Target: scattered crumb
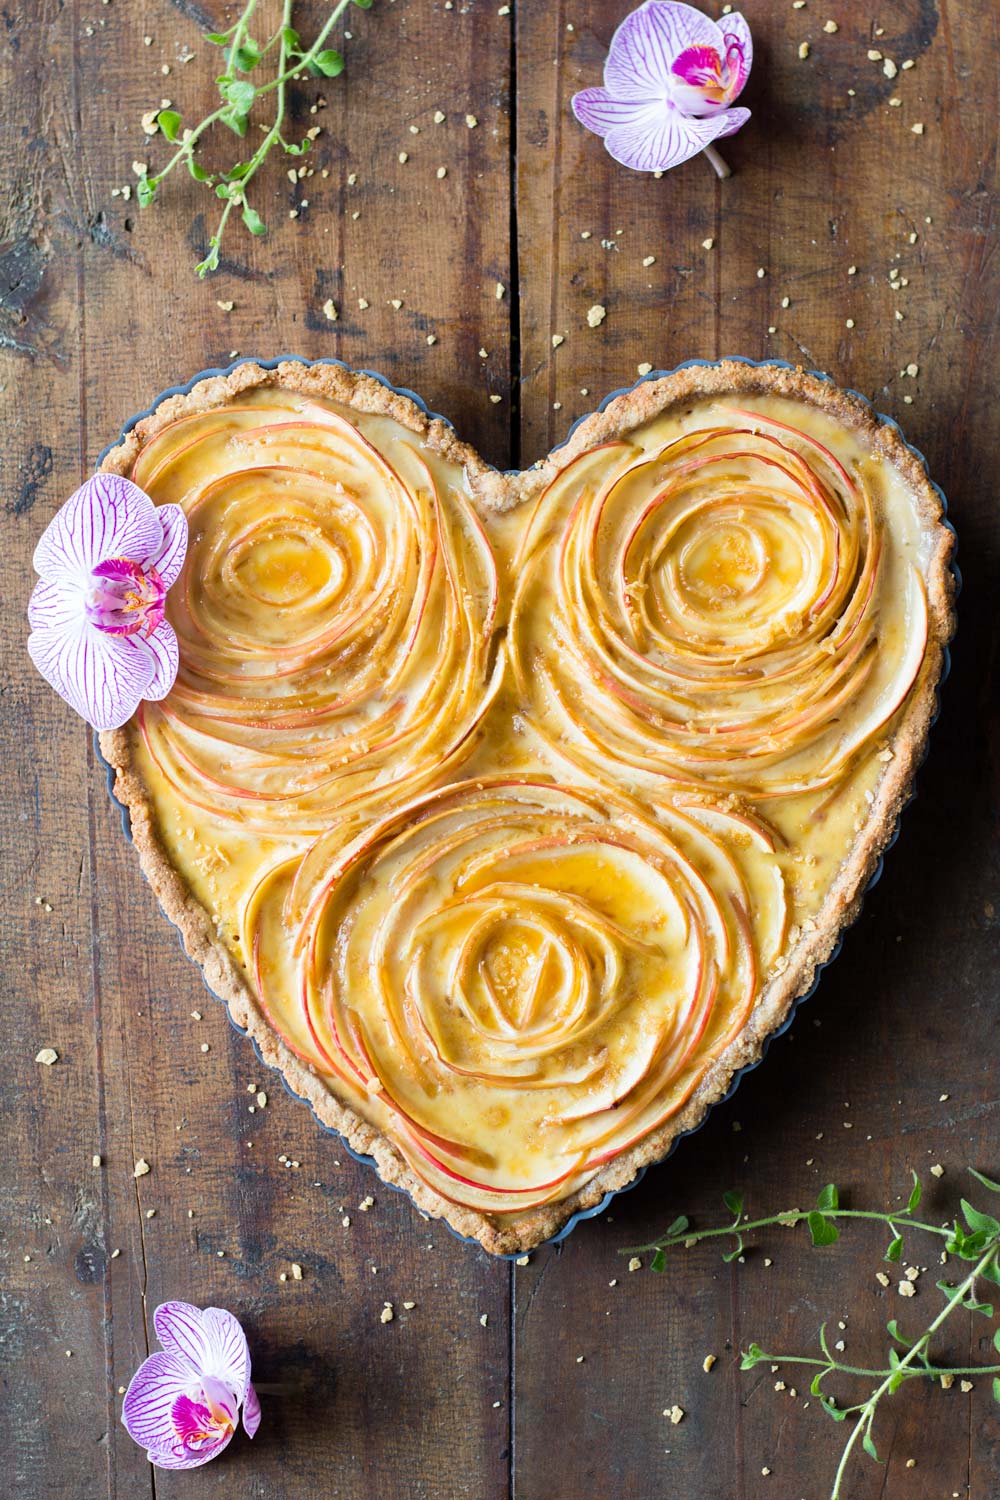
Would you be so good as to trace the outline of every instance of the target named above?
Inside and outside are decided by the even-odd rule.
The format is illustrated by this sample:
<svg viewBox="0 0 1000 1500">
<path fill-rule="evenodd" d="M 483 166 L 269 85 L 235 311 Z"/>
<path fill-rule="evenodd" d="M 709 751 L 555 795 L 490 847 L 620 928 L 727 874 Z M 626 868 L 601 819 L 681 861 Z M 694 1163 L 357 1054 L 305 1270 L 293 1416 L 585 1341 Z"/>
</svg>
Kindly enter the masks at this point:
<svg viewBox="0 0 1000 1500">
<path fill-rule="evenodd" d="M 937 1163 L 930 1167 L 930 1174 L 937 1178 L 941 1178 L 944 1174 L 945 1170 L 941 1164 Z"/>
<path fill-rule="evenodd" d="M 372 1196 L 368 1195 L 358 1205 L 360 1211 L 367 1212 L 374 1204 L 374 1200 Z"/>
<path fill-rule="evenodd" d="M 925 127 L 922 122 L 916 122 L 910 128 L 913 134 L 920 136 L 924 135 Z"/>
<path fill-rule="evenodd" d="M 960 1382 L 960 1389 L 962 1393 L 970 1393 L 974 1388 L 973 1382 L 967 1379 L 962 1379 Z"/>
<path fill-rule="evenodd" d="M 102 1166 L 102 1157 L 96 1153 L 92 1157 L 92 1165 L 94 1168 L 98 1168 Z"/>
<path fill-rule="evenodd" d="M 523 1255 L 516 1258 L 515 1265 L 524 1267 L 530 1263 L 530 1257 L 527 1255 Z"/>
<path fill-rule="evenodd" d="M 838 32 L 839 28 L 838 23 L 830 18 L 823 24 L 823 31 L 828 34 L 834 34 Z"/>
<path fill-rule="evenodd" d="M 638 1257 L 633 1257 L 629 1259 L 628 1268 L 628 1272 L 635 1272 L 642 1269 L 642 1260 Z"/>
<path fill-rule="evenodd" d="M 656 257 L 652 255 L 643 258 L 642 265 L 647 268 L 655 264 Z"/>
<path fill-rule="evenodd" d="M 702 240 L 702 247 L 706 250 L 711 250 L 714 246 L 715 240 L 710 237 Z"/>
<path fill-rule="evenodd" d="M 35 1062 L 43 1065 L 49 1067 L 53 1066 L 58 1060 L 59 1056 L 58 1052 L 52 1047 L 43 1047 L 35 1056 Z"/>
<path fill-rule="evenodd" d="M 645 376 L 651 373 L 652 367 L 651 363 L 644 361 L 637 366 L 637 373 L 641 376 Z"/>
<path fill-rule="evenodd" d="M 392 1321 L 394 1317 L 394 1311 L 391 1303 L 386 1303 L 383 1308 L 380 1314 L 380 1323 L 387 1324 Z"/>
<path fill-rule="evenodd" d="M 598 327 L 604 320 L 606 316 L 606 308 L 600 304 L 594 304 L 589 309 L 587 315 L 587 322 L 589 327 L 594 328 Z"/>
<path fill-rule="evenodd" d="M 800 60 L 806 60 L 810 54 L 810 46 L 808 42 L 804 41 L 798 46 L 798 56 Z"/>
<path fill-rule="evenodd" d="M 565 339 L 563 335 L 559 334 L 553 334 L 551 337 L 551 342 L 553 349 L 557 348 L 564 343 Z"/>
<path fill-rule="evenodd" d="M 890 1279 L 888 1275 L 881 1271 L 875 1272 L 875 1278 L 880 1285 L 887 1288 L 890 1284 Z"/>
<path fill-rule="evenodd" d="M 495 288 L 495 295 L 497 300 L 501 300 L 505 294 L 505 286 L 501 283 L 497 282 Z"/>
<path fill-rule="evenodd" d="M 400 151 L 398 154 L 398 160 L 400 164 L 406 164 L 409 159 L 408 153 L 405 151 Z"/>
<path fill-rule="evenodd" d="M 144 1158 L 140 1158 L 135 1162 L 133 1176 L 137 1179 L 150 1173 L 151 1169 L 150 1164 Z"/>
<path fill-rule="evenodd" d="M 479 123 L 478 118 L 474 115 L 470 113 L 465 115 L 465 123 L 469 129 L 473 129 L 477 127 Z"/>
<path fill-rule="evenodd" d="M 479 1316 L 479 1322 L 482 1327 L 486 1327 L 488 1324 L 488 1316 L 485 1312 Z"/>
<path fill-rule="evenodd" d="M 436 173 L 436 177 L 441 180 L 447 177 L 447 169 L 444 165 L 437 167 Z"/>
<path fill-rule="evenodd" d="M 708 1354 L 704 1359 L 702 1367 L 705 1373 L 709 1373 L 716 1362 L 717 1358 L 715 1355 Z"/>
<path fill-rule="evenodd" d="M 664 1409 L 663 1415 L 669 1418 L 672 1425 L 678 1425 L 682 1420 L 685 1414 L 684 1410 L 675 1404 L 670 1409 Z"/>
<path fill-rule="evenodd" d="M 899 1283 L 898 1290 L 900 1295 L 906 1297 L 912 1297 L 916 1295 L 916 1288 L 913 1281 L 905 1280 Z"/>
</svg>

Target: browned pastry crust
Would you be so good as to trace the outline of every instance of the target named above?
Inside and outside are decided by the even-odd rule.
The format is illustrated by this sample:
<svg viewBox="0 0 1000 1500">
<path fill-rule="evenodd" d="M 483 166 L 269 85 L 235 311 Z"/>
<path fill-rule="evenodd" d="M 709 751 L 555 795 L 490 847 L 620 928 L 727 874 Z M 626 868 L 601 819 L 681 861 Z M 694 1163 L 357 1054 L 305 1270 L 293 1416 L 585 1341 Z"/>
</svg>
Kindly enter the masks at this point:
<svg viewBox="0 0 1000 1500">
<path fill-rule="evenodd" d="M 355 1150 L 373 1156 L 383 1181 L 405 1189 L 419 1207 L 497 1254 L 526 1252 L 557 1232 L 574 1213 L 599 1203 L 606 1192 L 627 1186 L 643 1166 L 661 1160 L 678 1137 L 698 1125 L 711 1105 L 725 1094 L 736 1071 L 759 1059 L 768 1039 L 811 985 L 817 969 L 830 955 L 842 930 L 856 915 L 865 889 L 896 826 L 924 752 L 946 645 L 954 626 L 953 534 L 943 522 L 942 505 L 925 469 L 894 428 L 879 421 L 866 403 L 801 370 L 724 361 L 712 366 L 690 366 L 627 391 L 577 426 L 571 440 L 529 471 L 504 475 L 492 469 L 442 421 L 428 417 L 414 402 L 365 375 L 334 366 L 285 362 L 272 371 L 247 362 L 227 374 L 200 380 L 188 394 L 168 397 L 107 454 L 102 469 L 127 475 L 144 443 L 178 416 L 219 406 L 255 386 L 277 386 L 336 399 L 360 411 L 388 414 L 464 469 L 476 498 L 487 507 L 507 510 L 534 493 L 583 450 L 632 430 L 674 405 L 737 392 L 784 396 L 817 406 L 863 437 L 901 472 L 916 496 L 920 520 L 933 544 L 928 571 L 929 635 L 921 672 L 901 713 L 870 811 L 814 923 L 771 973 L 746 1027 L 714 1062 L 679 1114 L 602 1168 L 583 1188 L 564 1200 L 498 1220 L 446 1200 L 418 1180 L 387 1137 L 334 1096 L 319 1076 L 292 1053 L 263 1017 L 247 975 L 218 938 L 212 920 L 168 858 L 158 835 L 149 793 L 135 765 L 126 728 L 100 735 L 101 751 L 116 771 L 115 796 L 129 809 L 133 839 L 143 869 L 167 917 L 178 927 L 188 955 L 202 967 L 207 984 L 227 1004 L 232 1020 L 254 1038 L 266 1063 L 280 1070 L 293 1091 L 308 1101 L 321 1123 L 341 1133 Z"/>
</svg>

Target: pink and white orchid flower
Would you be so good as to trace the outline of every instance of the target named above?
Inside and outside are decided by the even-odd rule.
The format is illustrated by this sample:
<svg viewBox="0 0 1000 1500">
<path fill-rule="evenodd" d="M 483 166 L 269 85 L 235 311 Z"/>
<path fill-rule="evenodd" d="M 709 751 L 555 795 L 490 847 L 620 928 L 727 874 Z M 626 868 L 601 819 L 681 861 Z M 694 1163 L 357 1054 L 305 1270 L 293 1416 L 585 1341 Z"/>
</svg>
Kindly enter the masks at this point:
<svg viewBox="0 0 1000 1500">
<path fill-rule="evenodd" d="M 154 1326 L 164 1351 L 150 1355 L 135 1373 L 124 1398 L 122 1420 L 131 1437 L 147 1450 L 148 1461 L 160 1468 L 183 1469 L 201 1466 L 217 1456 L 229 1443 L 238 1425 L 240 1406 L 245 1430 L 251 1439 L 258 1429 L 261 1415 L 258 1398 L 250 1381 L 251 1363 L 246 1337 L 236 1317 L 225 1309 L 209 1307 L 203 1310 L 183 1302 L 167 1302 L 155 1310 Z"/>
<path fill-rule="evenodd" d="M 98 731 L 121 727 L 132 715 L 142 699 L 162 699 L 173 685 L 179 664 L 176 635 L 164 616 L 165 594 L 180 573 L 186 552 L 188 529 L 185 515 L 178 505 L 157 506 L 135 483 L 118 475 L 98 473 L 77 490 L 50 521 L 35 550 L 33 564 L 41 580 L 34 589 L 27 614 L 32 631 L 27 648 L 38 670 L 65 700 Z"/>
<path fill-rule="evenodd" d="M 744 86 L 752 66 L 752 39 L 746 20 L 738 13 L 724 15 L 718 24 L 690 5 L 668 0 L 647 0 L 615 30 L 604 69 L 604 86 L 586 89 L 572 97 L 573 111 L 584 126 L 602 136 L 610 156 L 635 171 L 665 171 L 704 151 L 720 175 L 728 175 L 728 169 L 710 143 L 736 131 L 750 118 L 750 110 L 730 107 Z"/>
</svg>

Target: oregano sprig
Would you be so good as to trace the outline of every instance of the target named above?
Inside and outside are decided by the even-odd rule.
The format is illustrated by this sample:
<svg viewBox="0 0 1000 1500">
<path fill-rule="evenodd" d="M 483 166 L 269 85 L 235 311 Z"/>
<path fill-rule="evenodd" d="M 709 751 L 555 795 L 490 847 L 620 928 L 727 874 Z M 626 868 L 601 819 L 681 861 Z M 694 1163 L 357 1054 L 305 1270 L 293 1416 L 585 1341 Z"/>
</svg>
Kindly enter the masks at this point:
<svg viewBox="0 0 1000 1500">
<path fill-rule="evenodd" d="M 858 1443 L 871 1458 L 880 1462 L 872 1430 L 879 1403 L 912 1378 L 927 1379 L 948 1386 L 957 1377 L 993 1375 L 993 1398 L 1000 1403 L 1000 1364 L 963 1367 L 940 1365 L 931 1358 L 930 1343 L 950 1315 L 960 1309 L 993 1319 L 995 1312 L 993 1302 L 981 1299 L 980 1283 L 1000 1284 L 1000 1220 L 961 1198 L 961 1215 L 948 1224 L 934 1225 L 913 1217 L 923 1194 L 916 1172 L 905 1209 L 884 1212 L 843 1208 L 836 1184 L 824 1185 L 813 1209 L 796 1208 L 751 1220 L 743 1215 L 742 1195 L 727 1191 L 723 1202 L 732 1219 L 723 1225 L 693 1230 L 687 1215 L 678 1216 L 661 1237 L 649 1244 L 627 1248 L 619 1253 L 632 1256 L 653 1250 L 652 1271 L 664 1271 L 667 1251 L 680 1246 L 691 1247 L 707 1239 L 724 1238 L 733 1241 L 724 1253 L 726 1262 L 742 1257 L 747 1233 L 775 1225 L 790 1227 L 806 1222 L 813 1246 L 825 1247 L 839 1240 L 838 1220 L 857 1220 L 882 1223 L 892 1235 L 883 1258 L 893 1264 L 901 1259 L 905 1234 L 913 1230 L 943 1239 L 943 1260 L 952 1254 L 972 1266 L 959 1282 L 937 1281 L 946 1301 L 924 1331 L 913 1340 L 901 1331 L 895 1318 L 886 1324 L 891 1340 L 884 1368 L 847 1364 L 829 1347 L 825 1322 L 819 1329 L 820 1357 L 769 1352 L 753 1341 L 741 1357 L 741 1369 L 750 1370 L 765 1361 L 775 1366 L 800 1365 L 815 1369 L 810 1389 L 827 1415 L 837 1422 L 855 1419 L 835 1475 L 829 1500 L 840 1500 L 850 1459 Z M 821 1387 L 830 1375 L 875 1383 L 868 1396 L 852 1405 L 841 1405 Z M 970 1168 L 971 1175 L 990 1192 L 1000 1194 L 1000 1184 Z M 994 1347 L 1000 1354 L 1000 1327 L 993 1334 Z"/>
<path fill-rule="evenodd" d="M 201 278 L 218 268 L 222 238 L 235 208 L 245 227 L 253 236 L 266 233 L 266 224 L 248 200 L 248 187 L 274 148 L 280 148 L 287 156 L 300 157 L 311 147 L 309 137 L 293 143 L 284 137 L 288 82 L 305 74 L 330 78 L 338 76 L 345 68 L 342 53 L 327 44 L 334 26 L 350 5 L 369 10 L 374 0 L 338 0 L 312 44 L 306 45 L 292 24 L 293 0 L 283 0 L 281 23 L 267 40 L 260 44 L 249 31 L 259 0 L 248 0 L 235 24 L 224 32 L 205 34 L 205 40 L 222 49 L 224 67 L 216 80 L 221 103 L 192 127 L 184 128 L 182 114 L 171 108 L 161 109 L 154 118 L 159 131 L 176 149 L 163 168 L 153 175 L 141 175 L 136 194 L 142 208 L 152 204 L 165 177 L 183 164 L 195 180 L 206 185 L 223 203 L 218 225 L 209 242 L 208 253 L 195 269 Z M 240 159 L 227 169 L 211 173 L 196 158 L 196 149 L 212 126 L 223 125 L 243 140 L 248 134 L 251 114 L 258 102 L 274 94 L 273 115 L 257 147 L 247 159 Z M 265 79 L 263 69 L 269 59 L 275 59 L 273 75 Z"/>
</svg>

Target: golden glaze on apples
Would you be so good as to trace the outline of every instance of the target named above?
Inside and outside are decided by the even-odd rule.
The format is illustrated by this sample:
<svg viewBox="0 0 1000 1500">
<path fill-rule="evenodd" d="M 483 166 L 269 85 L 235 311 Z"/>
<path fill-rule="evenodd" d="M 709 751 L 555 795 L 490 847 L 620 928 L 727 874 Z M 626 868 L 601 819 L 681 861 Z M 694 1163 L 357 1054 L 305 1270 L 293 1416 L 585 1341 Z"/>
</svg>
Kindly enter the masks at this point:
<svg viewBox="0 0 1000 1500">
<path fill-rule="evenodd" d="M 164 703 L 143 705 L 132 732 L 165 846 L 249 976 L 271 1025 L 343 1100 L 384 1132 L 416 1174 L 446 1198 L 499 1218 L 564 1197 L 676 1112 L 751 1014 L 763 987 L 830 888 L 877 782 L 894 718 L 920 672 L 927 632 L 922 533 L 903 477 L 825 413 L 776 396 L 704 401 L 575 458 L 533 503 L 506 515 L 477 512 L 463 474 L 390 418 L 272 388 L 168 425 L 140 451 L 133 477 L 158 501 L 184 505 L 192 534 L 184 572 L 168 601 L 182 654 L 177 684 Z"/>
</svg>

